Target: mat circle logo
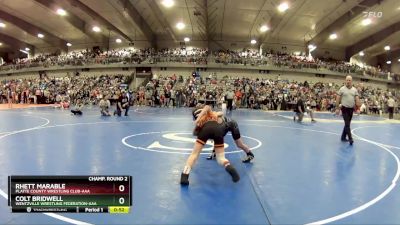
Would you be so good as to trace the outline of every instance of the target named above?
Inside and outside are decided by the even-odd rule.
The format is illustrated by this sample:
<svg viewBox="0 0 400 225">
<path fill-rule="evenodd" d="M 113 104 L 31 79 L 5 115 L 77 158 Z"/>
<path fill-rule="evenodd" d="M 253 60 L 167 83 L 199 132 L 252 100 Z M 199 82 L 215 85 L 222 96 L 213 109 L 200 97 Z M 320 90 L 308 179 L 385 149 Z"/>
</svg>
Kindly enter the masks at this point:
<svg viewBox="0 0 400 225">
<path fill-rule="evenodd" d="M 189 154 L 193 151 L 193 146 L 196 140 L 191 132 L 177 132 L 168 131 L 164 132 L 151 132 L 135 134 L 122 138 L 122 143 L 128 147 L 135 149 L 148 151 L 166 153 L 185 154 Z M 231 135 L 227 135 L 225 138 L 226 143 L 230 138 L 229 143 L 233 143 L 231 144 L 225 143 L 224 146 L 227 154 L 241 152 L 241 150 L 237 150 L 236 146 L 234 145 L 232 140 Z M 251 137 L 242 136 L 242 138 L 249 146 L 252 150 L 258 148 L 262 145 L 259 140 Z M 213 150 L 213 144 L 212 140 L 209 140 L 204 147 L 201 154 L 207 154 Z"/>
</svg>

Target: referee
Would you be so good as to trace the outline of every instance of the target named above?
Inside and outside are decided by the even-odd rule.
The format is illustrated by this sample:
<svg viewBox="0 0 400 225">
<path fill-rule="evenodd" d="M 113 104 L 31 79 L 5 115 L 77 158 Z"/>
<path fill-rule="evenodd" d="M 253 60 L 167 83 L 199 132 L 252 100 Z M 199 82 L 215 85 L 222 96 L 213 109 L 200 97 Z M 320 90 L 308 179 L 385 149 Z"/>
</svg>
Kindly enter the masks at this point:
<svg viewBox="0 0 400 225">
<path fill-rule="evenodd" d="M 341 141 L 347 142 L 347 141 L 352 145 L 354 141 L 351 134 L 350 125 L 353 114 L 353 112 L 356 106 L 358 107 L 360 106 L 360 102 L 358 93 L 356 88 L 352 86 L 352 77 L 350 76 L 346 76 L 346 79 L 345 86 L 343 86 L 339 89 L 338 94 L 336 100 L 336 113 L 338 116 L 341 109 L 342 113 L 342 114 L 345 124 L 341 137 Z M 348 139 L 345 139 L 347 135 Z"/>
<path fill-rule="evenodd" d="M 389 115 L 389 119 L 393 119 L 394 108 L 395 104 L 395 100 L 393 98 L 391 93 L 389 93 L 389 99 L 387 100 L 388 110 Z"/>
<path fill-rule="evenodd" d="M 235 94 L 230 88 L 227 92 L 225 97 L 227 102 L 227 109 L 231 112 L 232 112 L 233 106 L 233 102 Z"/>
</svg>

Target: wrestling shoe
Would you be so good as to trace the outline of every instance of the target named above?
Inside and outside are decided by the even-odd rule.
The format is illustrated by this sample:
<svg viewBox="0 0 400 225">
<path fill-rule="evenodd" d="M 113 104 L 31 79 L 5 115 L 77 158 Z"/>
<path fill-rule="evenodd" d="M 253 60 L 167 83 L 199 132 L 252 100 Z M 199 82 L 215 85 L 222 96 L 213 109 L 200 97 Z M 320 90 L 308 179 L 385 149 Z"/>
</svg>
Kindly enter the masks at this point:
<svg viewBox="0 0 400 225">
<path fill-rule="evenodd" d="M 252 159 L 253 161 L 254 157 L 254 154 L 250 151 L 251 152 L 247 153 L 247 156 L 241 161 L 244 163 L 250 163 Z"/>
</svg>

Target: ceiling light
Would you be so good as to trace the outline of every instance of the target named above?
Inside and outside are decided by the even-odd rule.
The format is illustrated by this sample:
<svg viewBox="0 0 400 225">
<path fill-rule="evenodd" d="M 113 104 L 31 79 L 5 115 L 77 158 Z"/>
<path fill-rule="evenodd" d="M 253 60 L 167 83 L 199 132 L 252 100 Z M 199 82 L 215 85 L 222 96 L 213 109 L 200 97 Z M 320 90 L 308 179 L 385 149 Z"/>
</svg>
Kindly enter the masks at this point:
<svg viewBox="0 0 400 225">
<path fill-rule="evenodd" d="M 164 0 L 161 2 L 165 7 L 169 8 L 173 6 L 175 4 L 173 0 Z"/>
<path fill-rule="evenodd" d="M 400 58 L 398 60 L 400 63 Z M 1 46 L 1 42 L 0 44 Z"/>
<path fill-rule="evenodd" d="M 313 24 L 311 27 L 312 30 L 315 30 L 316 26 L 316 24 Z"/>
<path fill-rule="evenodd" d="M 330 35 L 329 38 L 329 39 L 333 40 L 337 38 L 337 34 L 335 33 L 334 33 Z"/>
<path fill-rule="evenodd" d="M 0 27 L 4 28 L 5 26 L 6 28 L 6 24 L 2 22 L 0 22 Z"/>
<path fill-rule="evenodd" d="M 365 55 L 363 51 L 359 52 L 360 57 L 361 56 L 364 56 Z"/>
<path fill-rule="evenodd" d="M 189 42 L 190 40 L 190 38 L 189 37 L 185 37 L 184 40 L 185 42 Z"/>
<path fill-rule="evenodd" d="M 314 50 L 318 47 L 312 44 L 311 44 L 307 46 L 309 47 L 308 48 L 310 53 L 314 51 Z"/>
<path fill-rule="evenodd" d="M 31 50 L 27 47 L 26 46 L 25 51 L 29 51 Z"/>
<path fill-rule="evenodd" d="M 72 44 L 68 42 L 66 45 L 69 47 L 73 46 L 72 45 Z"/>
<path fill-rule="evenodd" d="M 385 63 L 390 64 L 391 64 L 391 61 L 388 61 Z"/>
<path fill-rule="evenodd" d="M 66 11 L 60 8 L 58 9 L 57 10 L 57 14 L 63 16 L 67 15 L 66 14 Z"/>
<path fill-rule="evenodd" d="M 183 30 L 181 29 L 185 28 L 185 24 L 183 22 L 179 22 L 176 24 L 176 28 L 180 30 Z"/>
<path fill-rule="evenodd" d="M 284 2 L 282 3 L 278 6 L 278 10 L 281 12 L 285 12 L 289 7 L 288 3 Z"/>
<path fill-rule="evenodd" d="M 37 35 L 39 38 L 44 38 L 44 35 L 40 33 Z"/>
<path fill-rule="evenodd" d="M 95 32 L 99 32 L 102 30 L 97 26 L 95 26 L 91 29 Z"/>
<path fill-rule="evenodd" d="M 2 46 L 4 44 L 0 42 L 0 46 Z"/>
<path fill-rule="evenodd" d="M 254 39 L 252 39 L 251 42 L 251 44 L 256 44 L 258 42 Z"/>
<path fill-rule="evenodd" d="M 265 25 L 264 25 L 260 27 L 260 31 L 263 32 L 265 32 L 269 30 L 269 27 Z"/>
<path fill-rule="evenodd" d="M 118 38 L 119 39 L 114 40 L 117 42 L 115 43 L 121 43 L 122 41 L 122 40 Z"/>
<path fill-rule="evenodd" d="M 390 46 L 386 46 L 385 45 L 384 50 L 389 51 L 390 50 Z"/>
<path fill-rule="evenodd" d="M 367 25 L 371 24 L 372 20 L 371 22 L 371 19 L 367 18 L 362 20 L 362 24 L 363 26 L 367 26 Z"/>
</svg>

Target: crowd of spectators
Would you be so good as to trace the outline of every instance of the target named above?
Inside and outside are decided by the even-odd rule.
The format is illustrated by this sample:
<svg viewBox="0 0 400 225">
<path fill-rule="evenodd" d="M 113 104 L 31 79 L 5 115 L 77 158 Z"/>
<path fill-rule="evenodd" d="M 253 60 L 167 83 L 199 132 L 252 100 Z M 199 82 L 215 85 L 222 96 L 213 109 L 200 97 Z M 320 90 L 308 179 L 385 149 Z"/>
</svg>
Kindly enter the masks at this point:
<svg viewBox="0 0 400 225">
<path fill-rule="evenodd" d="M 384 71 L 379 67 L 365 66 L 367 67 L 361 67 L 355 64 L 351 64 L 343 61 L 331 59 L 316 59 L 297 54 L 292 54 L 277 52 L 270 50 L 261 54 L 257 51 L 252 50 L 236 51 L 228 51 L 213 52 L 212 57 L 215 63 L 222 63 L 226 65 L 231 64 L 236 64 L 256 66 L 265 65 L 271 65 L 280 68 L 285 67 L 285 68 L 302 70 L 305 69 L 311 69 L 319 71 L 330 71 L 347 74 L 353 74 L 378 78 L 384 79 L 388 79 L 389 75 L 388 71 Z M 391 74 L 390 78 L 396 81 L 400 81 L 400 76 L 395 74 Z"/>
<path fill-rule="evenodd" d="M 12 92 L 12 103 L 33 104 L 51 104 L 65 102 L 75 104 L 78 99 L 84 104 L 97 104 L 103 97 L 103 95 L 113 99 L 122 84 L 125 83 L 126 77 L 122 75 L 107 75 L 87 77 L 83 76 L 71 75 L 63 77 L 55 77 L 51 78 L 45 75 L 37 78 L 18 79 L 4 80 L 0 82 L 0 103 L 5 103 L 8 99 L 7 93 Z"/>
<path fill-rule="evenodd" d="M 253 79 L 247 78 L 234 78 L 226 76 L 221 79 L 217 79 L 211 75 L 209 77 L 196 79 L 191 77 L 184 79 L 181 75 L 179 78 L 173 77 L 159 77 L 148 82 L 147 85 L 139 88 L 140 98 L 139 105 L 143 105 L 165 107 L 171 106 L 180 107 L 185 106 L 192 107 L 198 103 L 207 103 L 215 106 L 220 107 L 225 100 L 229 92 L 233 92 L 234 98 L 234 107 L 239 108 L 261 109 L 268 110 L 292 110 L 297 100 L 298 96 L 302 95 L 306 96 L 306 103 L 309 107 L 319 111 L 331 111 L 335 109 L 335 102 L 337 90 L 341 87 L 337 84 L 320 82 L 316 83 L 300 82 L 285 80 L 278 78 L 274 80 L 270 79 L 260 78 Z M 395 100 L 397 105 L 400 99 L 400 93 L 393 90 L 384 90 L 367 86 L 359 82 L 356 86 L 360 94 L 363 105 L 363 113 L 385 113 L 387 110 L 387 100 L 392 96 Z"/>
<path fill-rule="evenodd" d="M 24 68 L 37 67 L 66 66 L 64 65 L 81 66 L 95 64 L 110 64 L 114 63 L 131 64 L 138 64 L 145 63 L 154 64 L 166 62 L 185 63 L 199 65 L 204 65 L 210 63 L 218 63 L 227 65 L 234 64 L 257 66 L 267 65 L 280 68 L 283 67 L 291 69 L 310 69 L 320 71 L 330 71 L 347 74 L 355 74 L 370 77 L 374 77 L 382 79 L 392 79 L 396 81 L 400 81 L 400 76 L 396 74 L 391 74 L 378 67 L 361 67 L 357 65 L 342 61 L 330 59 L 314 59 L 298 54 L 292 54 L 277 52 L 272 50 L 264 52 L 261 55 L 259 51 L 245 49 L 238 51 L 227 50 L 210 52 L 206 49 L 190 47 L 186 48 L 164 49 L 156 50 L 152 48 L 142 49 L 135 49 L 131 48 L 106 51 L 95 50 L 89 50 L 73 51 L 66 54 L 57 55 L 53 54 L 40 55 L 29 59 L 18 59 L 10 63 L 0 66 L 0 70 L 16 70 Z"/>
<path fill-rule="evenodd" d="M 292 110 L 299 96 L 306 96 L 306 105 L 317 111 L 332 111 L 335 107 L 335 100 L 337 91 L 341 86 L 337 84 L 320 82 L 316 83 L 289 81 L 279 77 L 275 79 L 237 77 L 225 76 L 219 79 L 211 74 L 206 77 L 173 75 L 171 76 L 155 76 L 150 80 L 137 88 L 137 90 L 127 90 L 131 105 L 158 107 L 192 107 L 199 103 L 206 103 L 221 108 L 222 104 L 226 100 L 226 96 L 233 96 L 233 106 L 237 108 L 243 108 L 269 110 Z M 0 84 L 0 103 L 6 103 L 8 90 L 12 90 L 14 103 L 28 103 L 37 104 L 44 103 L 51 104 L 55 103 L 63 105 L 63 103 L 76 104 L 78 100 L 85 105 L 97 105 L 102 99 L 108 100 L 113 104 L 127 88 L 128 76 L 118 75 L 105 75 L 88 77 L 81 75 L 69 75 L 64 77 L 52 78 L 45 76 L 40 78 L 3 80 Z M 392 90 L 384 90 L 367 86 L 362 83 L 356 83 L 363 105 L 362 113 L 385 113 L 387 109 L 387 102 L 389 97 L 393 97 L 397 105 L 400 99 L 400 92 Z"/>
</svg>

